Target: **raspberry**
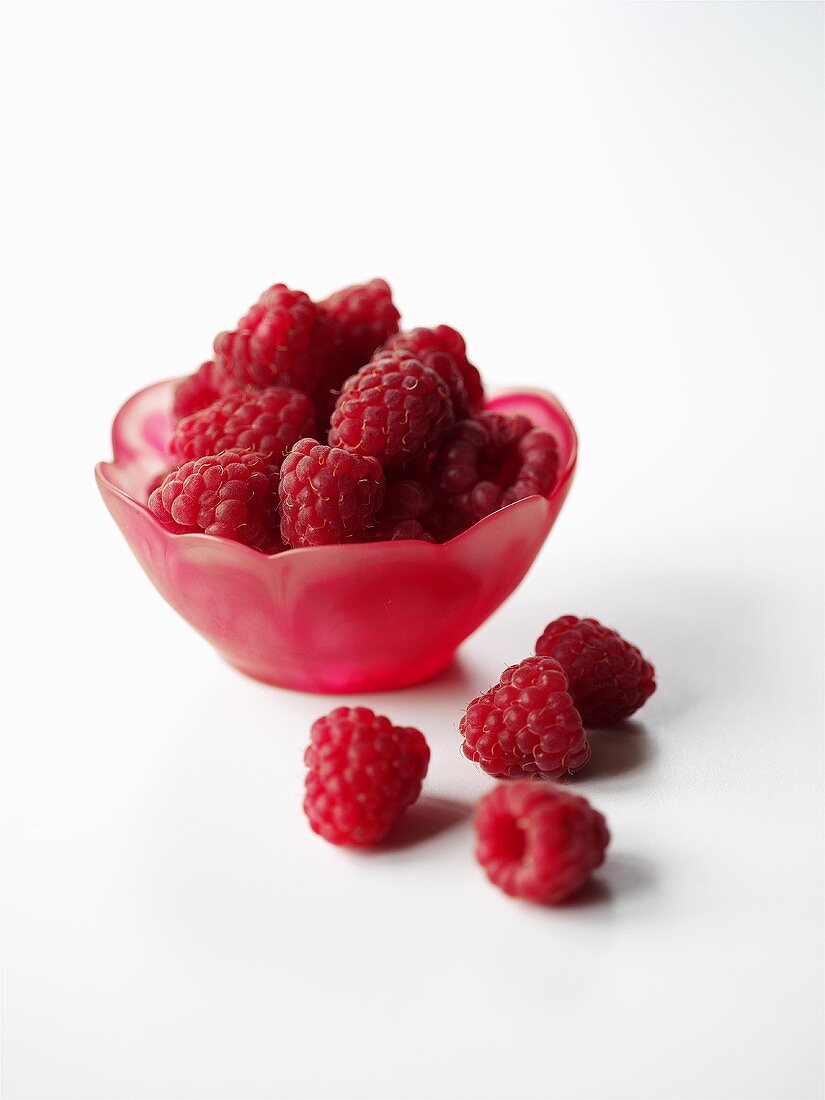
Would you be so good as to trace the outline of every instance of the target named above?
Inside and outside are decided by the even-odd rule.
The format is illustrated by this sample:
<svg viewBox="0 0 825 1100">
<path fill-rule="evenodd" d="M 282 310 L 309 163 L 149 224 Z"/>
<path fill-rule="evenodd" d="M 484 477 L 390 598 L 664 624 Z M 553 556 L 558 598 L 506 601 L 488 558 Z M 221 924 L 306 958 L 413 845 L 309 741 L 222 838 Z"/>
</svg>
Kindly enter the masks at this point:
<svg viewBox="0 0 825 1100">
<path fill-rule="evenodd" d="M 417 328 L 391 337 L 385 344 L 385 349 L 405 351 L 411 354 L 436 371 L 449 384 L 457 417 L 466 416 L 484 406 L 484 393 L 479 372 L 467 359 L 465 341 L 457 331 L 446 325 L 440 325 L 433 328 Z"/>
<path fill-rule="evenodd" d="M 606 725 L 626 719 L 640 708 L 656 688 L 654 667 L 645 660 L 638 648 L 626 641 L 617 633 L 591 618 L 580 619 L 572 615 L 566 615 L 550 623 L 536 643 L 536 653 L 556 659 L 565 670 L 571 694 L 585 724 Z"/>
<path fill-rule="evenodd" d="M 314 409 L 307 395 L 280 386 L 259 390 L 247 387 L 184 419 L 178 424 L 171 441 L 172 453 L 180 462 L 238 447 L 251 449 L 282 458 L 298 440 L 316 433 L 316 422 Z"/>
<path fill-rule="evenodd" d="M 149 498 L 148 506 L 163 527 L 176 533 L 204 533 L 238 541 L 259 549 L 277 548 L 278 465 L 268 456 L 244 449 L 230 449 L 217 456 L 208 456 L 187 462 L 169 472 Z"/>
<path fill-rule="evenodd" d="M 335 389 L 348 377 L 369 361 L 375 351 L 393 334 L 397 332 L 400 315 L 392 300 L 391 288 L 384 279 L 373 279 L 369 283 L 351 286 L 338 291 L 318 304 L 318 308 L 332 324 L 334 346 L 331 356 L 328 380 L 330 386 Z"/>
<path fill-rule="evenodd" d="M 307 769 L 304 809 L 313 830 L 329 842 L 339 845 L 367 846 L 379 843 L 419 795 L 431 753 L 423 736 L 416 728 L 394 726 L 390 720 L 364 707 L 340 707 L 313 723 L 310 743 L 305 754 Z"/>
<path fill-rule="evenodd" d="M 556 440 L 548 430 L 537 428 L 533 428 L 520 438 L 516 446 L 520 461 L 516 476 L 504 490 L 504 502 L 508 504 L 532 495 L 547 496 L 552 490 L 558 477 L 559 457 Z"/>
<path fill-rule="evenodd" d="M 320 322 L 318 310 L 305 293 L 291 290 L 281 283 L 268 289 L 241 320 L 236 330 L 219 334 L 214 341 L 215 355 L 233 375 L 237 384 L 264 387 L 276 384 L 312 394 L 319 384 L 319 378 L 327 353 L 327 336 L 325 326 Z"/>
<path fill-rule="evenodd" d="M 398 523 L 384 535 L 386 541 L 423 541 L 432 543 L 436 541 L 433 535 L 426 530 L 418 520 L 408 519 Z"/>
<path fill-rule="evenodd" d="M 547 495 L 555 485 L 559 461 L 556 440 L 547 430 L 533 428 L 529 420 L 522 415 L 508 416 L 486 412 L 476 418 L 459 421 L 446 435 L 436 454 L 433 465 L 433 476 L 442 496 L 429 526 L 443 538 L 449 538 L 502 507 L 532 494 Z"/>
<path fill-rule="evenodd" d="M 183 418 L 212 404 L 223 395 L 235 388 L 235 383 L 223 365 L 212 360 L 202 364 L 194 374 L 182 380 L 176 387 L 173 410 L 176 420 Z"/>
<path fill-rule="evenodd" d="M 557 904 L 581 888 L 592 871 L 602 864 L 610 836 L 603 816 L 584 798 L 552 786 L 521 781 L 500 784 L 480 800 L 474 817 L 477 839 L 476 857 L 492 883 L 509 895 L 540 903 Z"/>
<path fill-rule="evenodd" d="M 380 352 L 346 382 L 332 414 L 329 442 L 358 454 L 378 458 L 382 466 L 398 465 L 421 455 L 436 442 L 454 419 L 448 386 L 439 375 L 405 352 Z"/>
<path fill-rule="evenodd" d="M 309 438 L 297 442 L 282 464 L 279 493 L 281 512 L 281 534 L 284 542 L 291 547 L 330 545 L 336 543 L 365 541 L 375 522 L 375 514 L 380 506 L 384 491 L 384 478 L 380 464 L 373 458 L 360 456 L 335 447 L 329 447 Z"/>
<path fill-rule="evenodd" d="M 404 478 L 388 483 L 380 516 L 381 520 L 399 522 L 407 520 L 417 519 L 429 512 L 433 502 L 433 491 L 425 482 Z"/>
<path fill-rule="evenodd" d="M 551 658 L 538 656 L 529 658 L 505 670 L 500 682 L 471 702 L 460 722 L 460 731 L 464 738 L 462 750 L 467 758 L 477 763 L 490 775 L 501 778 L 517 778 L 525 775 L 539 779 L 557 779 L 566 773 L 574 773 L 586 765 L 590 757 L 590 749 L 579 714 L 574 706 L 561 665 Z"/>
</svg>

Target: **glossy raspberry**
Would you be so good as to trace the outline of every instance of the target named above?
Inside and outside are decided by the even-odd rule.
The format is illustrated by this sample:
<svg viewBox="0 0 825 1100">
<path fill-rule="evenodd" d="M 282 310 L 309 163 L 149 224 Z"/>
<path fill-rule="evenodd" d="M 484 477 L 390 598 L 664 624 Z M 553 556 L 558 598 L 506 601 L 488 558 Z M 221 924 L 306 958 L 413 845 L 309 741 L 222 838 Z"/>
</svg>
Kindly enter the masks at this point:
<svg viewBox="0 0 825 1100">
<path fill-rule="evenodd" d="M 173 410 L 176 421 L 212 404 L 222 396 L 237 387 L 235 381 L 222 364 L 209 360 L 201 365 L 195 373 L 179 382 L 175 391 Z"/>
<path fill-rule="evenodd" d="M 318 304 L 319 309 L 332 325 L 334 347 L 331 355 L 328 379 L 331 386 L 340 385 L 348 377 L 369 361 L 375 351 L 393 334 L 397 332 L 400 314 L 393 302 L 391 288 L 385 280 L 376 278 L 365 284 L 351 286 L 338 291 Z"/>
<path fill-rule="evenodd" d="M 233 375 L 237 384 L 264 387 L 276 384 L 311 394 L 316 390 L 328 352 L 326 331 L 319 318 L 319 311 L 306 294 L 289 288 L 282 284 L 277 284 L 268 289 L 241 320 L 236 330 L 220 333 L 214 341 L 215 356 Z"/>
<path fill-rule="evenodd" d="M 172 437 L 171 446 L 173 455 L 180 462 L 238 447 L 247 448 L 282 458 L 299 439 L 314 435 L 316 431 L 316 419 L 313 405 L 305 394 L 281 387 L 271 387 L 261 390 L 247 387 L 180 421 Z"/>
<path fill-rule="evenodd" d="M 448 386 L 439 375 L 405 352 L 380 352 L 346 382 L 332 414 L 328 442 L 358 454 L 376 457 L 384 467 L 401 464 L 420 455 L 437 442 L 454 417 Z"/>
<path fill-rule="evenodd" d="M 382 502 L 385 482 L 381 466 L 374 458 L 357 455 L 341 449 L 320 444 L 316 440 L 307 438 L 297 442 L 282 464 L 280 485 L 281 533 L 284 543 L 292 547 L 316 546 L 368 540 L 375 523 L 375 515 Z"/>
<path fill-rule="evenodd" d="M 305 754 L 307 769 L 304 809 L 313 830 L 329 842 L 338 845 L 367 846 L 379 843 L 419 795 L 431 753 L 423 736 L 416 728 L 394 726 L 390 720 L 364 707 L 339 707 L 313 724 L 310 743 Z"/>
<path fill-rule="evenodd" d="M 642 655 L 639 649 L 623 639 L 619 634 L 591 618 L 582 619 L 567 614 L 550 623 L 536 643 L 536 653 L 556 659 L 565 670 L 571 694 L 585 724 L 605 725 L 621 721 L 636 712 L 656 688 L 654 668 Z"/>
<path fill-rule="evenodd" d="M 471 702 L 460 722 L 464 754 L 489 774 L 501 778 L 531 777 L 538 779 L 557 779 L 567 773 L 573 773 L 585 766 L 590 757 L 590 749 L 580 718 L 567 689 L 566 677 L 559 663 L 551 658 L 538 656 L 529 658 L 505 670 L 500 682 Z"/>
<path fill-rule="evenodd" d="M 457 331 L 449 326 L 441 325 L 432 328 L 418 328 L 392 336 L 385 344 L 386 350 L 402 350 L 411 354 L 433 369 L 447 381 L 450 387 L 456 415 L 462 417 L 482 408 L 484 403 L 484 391 L 479 372 L 467 359 L 465 341 Z"/>
<path fill-rule="evenodd" d="M 521 781 L 501 784 L 480 800 L 474 817 L 477 836 L 476 857 L 491 881 L 509 895 L 544 904 L 557 904 L 579 890 L 592 872 L 602 864 L 610 838 L 604 818 L 586 799 L 554 786 Z"/>
<path fill-rule="evenodd" d="M 271 457 L 247 450 L 233 449 L 216 456 L 209 456 L 185 463 L 168 473 L 159 487 L 153 490 L 147 506 L 166 529 L 178 533 L 204 533 L 235 540 L 260 549 L 277 548 L 278 465 Z"/>
</svg>

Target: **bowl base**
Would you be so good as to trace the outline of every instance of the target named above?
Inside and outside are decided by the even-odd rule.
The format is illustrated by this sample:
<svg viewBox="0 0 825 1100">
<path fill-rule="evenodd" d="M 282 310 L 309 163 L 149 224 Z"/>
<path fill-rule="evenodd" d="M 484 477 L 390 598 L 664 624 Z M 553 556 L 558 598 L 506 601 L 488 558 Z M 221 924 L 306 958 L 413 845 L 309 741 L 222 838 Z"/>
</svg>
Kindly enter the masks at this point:
<svg viewBox="0 0 825 1100">
<path fill-rule="evenodd" d="M 376 693 L 398 690 L 416 685 L 431 679 L 444 671 L 454 660 L 458 650 L 453 650 L 448 653 L 435 655 L 415 664 L 393 669 L 385 668 L 370 670 L 362 668 L 347 668 L 331 669 L 324 675 L 315 670 L 309 671 L 296 671 L 294 675 L 272 675 L 271 671 L 232 660 L 221 654 L 224 660 L 237 671 L 255 680 L 279 688 L 306 693 L 330 695 L 346 695 L 358 693 Z"/>
</svg>

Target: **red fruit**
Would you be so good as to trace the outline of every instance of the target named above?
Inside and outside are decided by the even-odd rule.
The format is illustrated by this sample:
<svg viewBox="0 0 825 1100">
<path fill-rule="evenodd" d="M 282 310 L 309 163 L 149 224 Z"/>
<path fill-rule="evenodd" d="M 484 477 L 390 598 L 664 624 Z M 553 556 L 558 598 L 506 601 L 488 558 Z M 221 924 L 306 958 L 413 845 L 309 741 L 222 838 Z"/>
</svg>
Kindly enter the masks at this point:
<svg viewBox="0 0 825 1100">
<path fill-rule="evenodd" d="M 593 870 L 602 864 L 610 837 L 604 818 L 586 799 L 555 787 L 522 781 L 501 784 L 480 800 L 475 815 L 477 839 L 476 857 L 491 881 L 509 895 L 540 903 L 555 904 L 564 900 L 580 888 Z"/>
<path fill-rule="evenodd" d="M 182 380 L 176 387 L 173 410 L 176 420 L 187 416 L 212 404 L 222 396 L 235 388 L 235 382 L 222 364 L 211 360 L 202 364 L 194 374 Z"/>
<path fill-rule="evenodd" d="M 380 516 L 381 520 L 399 522 L 412 519 L 417 519 L 429 512 L 433 502 L 433 493 L 431 487 L 424 482 L 408 478 L 388 482 Z"/>
<path fill-rule="evenodd" d="M 305 394 L 281 387 L 272 387 L 262 390 L 247 387 L 184 419 L 178 424 L 171 441 L 172 453 L 179 462 L 197 458 L 236 447 L 247 448 L 282 458 L 299 439 L 316 434 L 316 420 L 313 405 Z"/>
<path fill-rule="evenodd" d="M 556 659 L 565 670 L 571 694 L 584 723 L 591 725 L 607 725 L 627 718 L 640 708 L 656 688 L 654 667 L 642 656 L 640 650 L 593 618 L 580 619 L 572 615 L 566 615 L 552 622 L 547 626 L 536 644 L 536 653 Z"/>
<path fill-rule="evenodd" d="M 313 830 L 329 842 L 338 845 L 367 846 L 379 843 L 419 795 L 431 753 L 423 736 L 416 728 L 394 726 L 390 720 L 364 707 L 340 707 L 313 723 L 310 744 L 305 753 L 307 769 L 304 809 Z"/>
<path fill-rule="evenodd" d="M 236 330 L 221 333 L 215 338 L 214 347 L 216 356 L 232 374 L 237 384 L 264 387 L 279 385 L 313 394 L 318 387 L 328 353 L 328 333 L 317 308 L 304 292 L 291 290 L 282 284 L 277 284 L 265 291 L 259 300 L 240 321 Z"/>
<path fill-rule="evenodd" d="M 331 324 L 333 343 L 327 381 L 332 388 L 337 388 L 348 377 L 369 361 L 373 354 L 392 334 L 397 332 L 400 315 L 392 300 L 390 285 L 384 279 L 374 279 L 365 284 L 351 286 L 338 291 L 318 304 L 318 308 Z"/>
<path fill-rule="evenodd" d="M 309 438 L 297 442 L 282 464 L 279 493 L 281 513 L 281 533 L 284 543 L 292 547 L 315 546 L 367 540 L 375 523 L 375 515 L 382 502 L 385 484 L 381 466 L 374 458 L 357 455 L 335 447 L 329 447 Z"/>
<path fill-rule="evenodd" d="M 548 495 L 556 482 L 559 461 L 556 440 L 547 430 L 533 428 L 527 418 L 521 415 L 509 416 L 486 412 L 475 418 L 460 421 L 449 430 L 437 451 L 433 465 L 433 476 L 440 495 L 429 527 L 439 532 L 441 537 L 451 537 L 500 508 L 530 495 Z"/>
<path fill-rule="evenodd" d="M 550 657 L 529 657 L 505 670 L 500 682 L 471 702 L 460 722 L 464 754 L 490 775 L 501 778 L 532 777 L 538 779 L 556 779 L 584 768 L 590 757 L 590 749 L 579 714 L 568 691 L 566 677 L 559 663 Z"/>
<path fill-rule="evenodd" d="M 271 457 L 247 450 L 233 449 L 216 456 L 209 456 L 185 463 L 168 473 L 159 487 L 152 492 L 147 506 L 165 528 L 176 533 L 204 533 L 238 541 L 259 549 L 271 549 L 280 545 L 277 534 L 278 488 L 278 465 Z"/>
<path fill-rule="evenodd" d="M 465 342 L 460 333 L 445 324 L 431 328 L 418 328 L 392 336 L 385 344 L 385 349 L 405 351 L 411 354 L 436 371 L 450 386 L 456 416 L 463 417 L 482 408 L 484 403 L 484 392 L 479 372 L 467 359 Z"/>
<path fill-rule="evenodd" d="M 420 456 L 438 441 L 454 419 L 448 386 L 439 375 L 405 352 L 380 352 L 346 382 L 332 414 L 329 443 L 357 454 L 376 457 L 384 467 L 401 464 Z"/>
</svg>

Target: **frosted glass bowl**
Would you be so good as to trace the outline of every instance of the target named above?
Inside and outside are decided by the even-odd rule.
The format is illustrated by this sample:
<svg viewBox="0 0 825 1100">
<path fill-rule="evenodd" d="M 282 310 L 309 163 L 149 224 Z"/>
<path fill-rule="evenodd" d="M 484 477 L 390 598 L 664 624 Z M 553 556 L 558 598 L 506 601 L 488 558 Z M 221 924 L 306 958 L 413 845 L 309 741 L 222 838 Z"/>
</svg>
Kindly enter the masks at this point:
<svg viewBox="0 0 825 1100">
<path fill-rule="evenodd" d="M 118 412 L 112 427 L 113 460 L 96 466 L 96 480 L 108 509 L 146 574 L 167 602 L 237 669 L 259 680 L 297 690 L 331 693 L 368 692 L 404 687 L 427 679 L 449 665 L 458 646 L 502 604 L 524 578 L 552 527 L 569 490 L 576 463 L 577 441 L 572 421 L 555 397 L 539 391 L 505 392 L 488 401 L 488 409 L 523 414 L 555 435 L 561 452 L 558 482 L 549 497 L 532 496 L 492 514 L 445 544 L 404 541 L 294 549 L 268 556 L 233 541 L 202 534 L 173 534 L 163 529 L 146 506 L 150 484 L 171 465 L 168 443 L 172 430 L 172 404 L 176 379 L 152 385 L 131 397 Z"/>
</svg>

